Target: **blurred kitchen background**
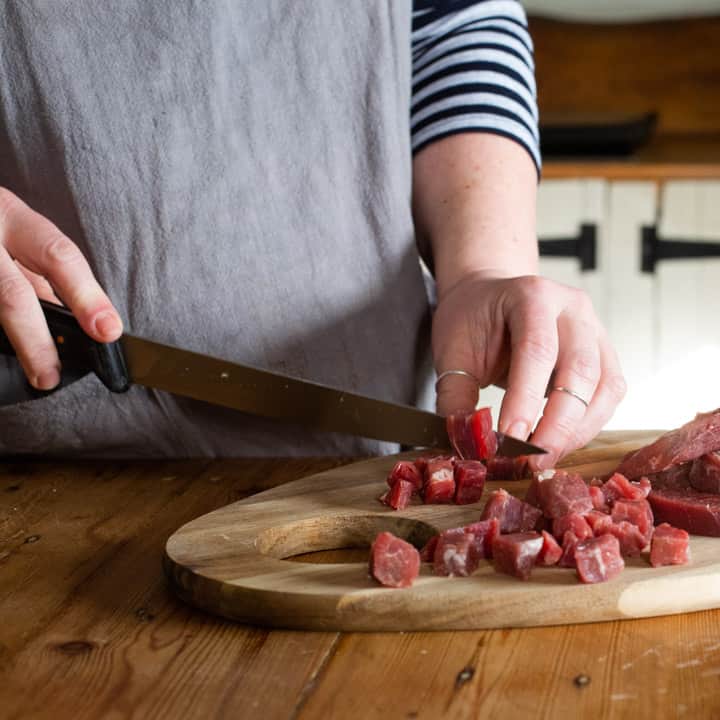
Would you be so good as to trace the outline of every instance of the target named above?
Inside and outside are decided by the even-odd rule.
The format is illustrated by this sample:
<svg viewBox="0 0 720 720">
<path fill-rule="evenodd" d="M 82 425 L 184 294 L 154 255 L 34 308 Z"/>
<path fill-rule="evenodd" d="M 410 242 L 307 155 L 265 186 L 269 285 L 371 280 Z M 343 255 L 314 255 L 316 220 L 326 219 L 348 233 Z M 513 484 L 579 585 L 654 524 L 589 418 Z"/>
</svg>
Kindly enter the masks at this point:
<svg viewBox="0 0 720 720">
<path fill-rule="evenodd" d="M 720 407 L 720 0 L 603 0 L 528 0 L 523 3 L 528 13 L 535 49 L 544 169 L 539 191 L 538 226 L 544 276 L 586 289 L 618 349 L 630 392 L 607 428 L 673 428 L 699 411 Z M 502 392 L 490 388 L 481 394 L 481 402 L 498 408 Z"/>
</svg>

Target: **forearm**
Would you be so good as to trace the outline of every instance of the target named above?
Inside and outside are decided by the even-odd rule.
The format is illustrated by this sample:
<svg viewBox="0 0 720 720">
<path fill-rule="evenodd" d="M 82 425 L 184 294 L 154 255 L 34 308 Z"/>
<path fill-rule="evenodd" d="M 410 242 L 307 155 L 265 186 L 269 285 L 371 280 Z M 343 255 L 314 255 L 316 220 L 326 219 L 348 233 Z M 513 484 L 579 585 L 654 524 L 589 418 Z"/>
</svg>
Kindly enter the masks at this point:
<svg viewBox="0 0 720 720">
<path fill-rule="evenodd" d="M 514 141 L 491 133 L 467 133 L 450 136 L 427 146 L 416 155 L 413 162 L 413 210 L 417 235 L 430 245 L 440 298 L 461 279 L 471 273 L 483 273 L 497 278 L 536 274 L 538 267 L 538 252 L 535 227 L 537 175 L 536 167 L 527 151 Z"/>
</svg>

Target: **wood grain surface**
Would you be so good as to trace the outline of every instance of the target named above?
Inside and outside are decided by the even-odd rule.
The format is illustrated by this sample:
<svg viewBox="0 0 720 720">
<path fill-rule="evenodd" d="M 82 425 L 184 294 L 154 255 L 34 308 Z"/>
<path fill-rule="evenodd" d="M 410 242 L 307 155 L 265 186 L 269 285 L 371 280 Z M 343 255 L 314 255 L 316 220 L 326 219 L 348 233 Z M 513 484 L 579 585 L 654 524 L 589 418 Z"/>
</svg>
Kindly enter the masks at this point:
<svg viewBox="0 0 720 720">
<path fill-rule="evenodd" d="M 0 717 L 5 719 L 188 718 L 388 719 L 563 718 L 720 718 L 720 610 L 648 619 L 526 629 L 417 633 L 356 633 L 269 631 L 208 616 L 174 599 L 162 577 L 161 562 L 165 542 L 179 525 L 256 492 L 343 464 L 342 460 L 155 462 L 0 462 Z"/>
</svg>

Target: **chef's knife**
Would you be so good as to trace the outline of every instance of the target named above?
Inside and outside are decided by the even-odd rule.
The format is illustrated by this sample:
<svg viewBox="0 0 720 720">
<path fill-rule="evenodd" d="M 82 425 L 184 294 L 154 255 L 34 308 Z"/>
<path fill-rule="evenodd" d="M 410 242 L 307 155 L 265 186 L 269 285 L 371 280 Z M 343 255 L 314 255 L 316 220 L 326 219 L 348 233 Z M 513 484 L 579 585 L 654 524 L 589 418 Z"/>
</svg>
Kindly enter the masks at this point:
<svg viewBox="0 0 720 720">
<path fill-rule="evenodd" d="M 291 421 L 326 431 L 345 433 L 412 446 L 450 448 L 445 417 L 411 407 L 386 402 L 246 365 L 229 362 L 125 334 L 115 343 L 99 343 L 87 336 L 68 309 L 41 300 L 42 307 L 61 360 L 64 375 L 68 371 L 74 378 L 93 371 L 110 391 L 125 392 L 132 383 L 270 418 Z M 510 457 L 547 452 L 541 448 L 498 432 L 499 454 Z M 13 348 L 0 327 L 0 354 L 14 354 Z"/>
</svg>

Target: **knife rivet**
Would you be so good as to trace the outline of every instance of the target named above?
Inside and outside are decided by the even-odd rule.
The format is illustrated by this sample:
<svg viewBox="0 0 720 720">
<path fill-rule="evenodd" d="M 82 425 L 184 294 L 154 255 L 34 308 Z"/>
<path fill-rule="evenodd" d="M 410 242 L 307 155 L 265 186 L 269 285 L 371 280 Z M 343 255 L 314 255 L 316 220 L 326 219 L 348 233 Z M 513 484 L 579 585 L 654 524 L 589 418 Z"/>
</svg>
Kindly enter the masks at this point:
<svg viewBox="0 0 720 720">
<path fill-rule="evenodd" d="M 221 372 L 220 376 L 221 380 L 228 380 L 229 378 L 229 373 L 227 372 Z"/>
</svg>

